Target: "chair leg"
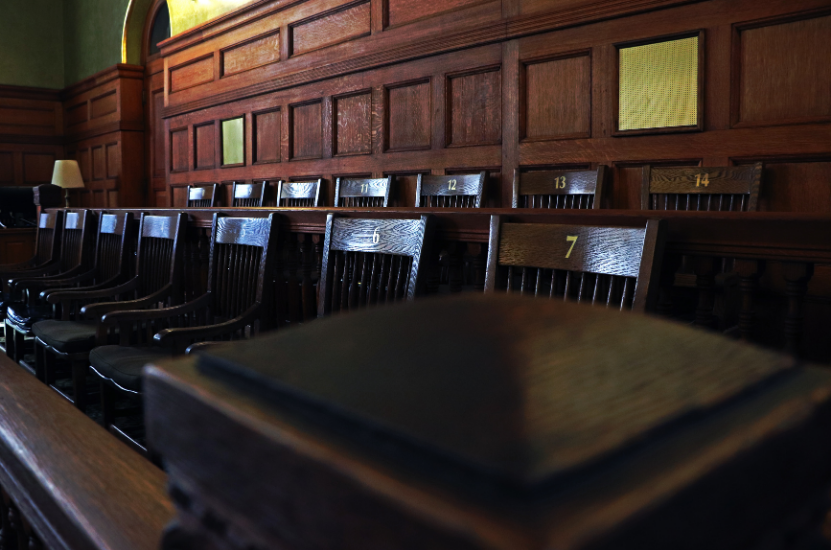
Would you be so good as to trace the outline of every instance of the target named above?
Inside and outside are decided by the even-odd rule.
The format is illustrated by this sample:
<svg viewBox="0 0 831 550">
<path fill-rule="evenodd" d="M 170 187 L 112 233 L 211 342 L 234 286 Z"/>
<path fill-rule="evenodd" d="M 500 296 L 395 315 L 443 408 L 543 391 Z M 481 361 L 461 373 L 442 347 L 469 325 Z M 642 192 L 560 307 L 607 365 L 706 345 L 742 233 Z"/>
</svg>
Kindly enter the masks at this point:
<svg viewBox="0 0 831 550">
<path fill-rule="evenodd" d="M 4 320 L 3 325 L 5 338 L 6 348 L 6 355 L 10 358 L 14 358 L 14 343 L 15 343 L 13 331 L 8 322 Z"/>
<path fill-rule="evenodd" d="M 86 361 L 82 362 L 76 361 L 72 361 L 72 380 L 75 406 L 82 412 L 86 412 L 87 397 L 86 386 L 86 378 L 89 367 Z"/>
<path fill-rule="evenodd" d="M 14 354 L 12 358 L 16 363 L 20 363 L 24 358 L 25 354 L 25 335 L 21 332 L 10 327 L 9 328 L 13 334 L 14 342 Z"/>
<path fill-rule="evenodd" d="M 100 383 L 100 389 L 102 413 L 102 424 L 105 429 L 109 430 L 109 426 L 113 424 L 115 416 L 115 400 L 116 396 L 115 391 L 111 386 L 102 380 Z"/>
</svg>

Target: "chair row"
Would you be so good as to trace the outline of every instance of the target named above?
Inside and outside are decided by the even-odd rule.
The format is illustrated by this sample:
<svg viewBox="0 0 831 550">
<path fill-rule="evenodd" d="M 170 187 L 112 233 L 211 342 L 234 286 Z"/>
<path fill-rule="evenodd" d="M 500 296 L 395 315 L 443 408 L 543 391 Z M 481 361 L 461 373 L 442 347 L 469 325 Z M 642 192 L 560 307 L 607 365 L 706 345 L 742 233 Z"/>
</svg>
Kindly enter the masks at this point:
<svg viewBox="0 0 831 550">
<path fill-rule="evenodd" d="M 644 166 L 642 174 L 641 208 L 655 210 L 734 211 L 756 211 L 763 164 L 757 163 L 752 165 L 721 167 L 672 168 Z M 523 172 L 515 171 L 513 179 L 512 208 L 590 209 L 602 207 L 607 167 L 601 164 L 596 170 L 543 170 Z M 418 175 L 415 206 L 422 207 L 480 208 L 484 203 L 487 173 L 483 171 L 475 174 L 447 175 Z M 394 175 L 383 178 L 335 178 L 335 206 L 340 207 L 389 207 Z M 323 179 L 307 181 L 277 181 L 275 205 L 279 207 L 322 207 L 320 193 Z M 259 207 L 265 205 L 268 181 L 256 183 L 233 182 L 231 207 Z M 218 207 L 218 183 L 188 185 L 187 207 Z"/>
<path fill-rule="evenodd" d="M 186 302 L 183 275 L 183 241 L 189 217 L 183 212 L 141 215 L 136 236 L 131 212 L 99 215 L 95 232 L 93 211 L 56 211 L 40 216 L 43 226 L 52 225 L 52 233 L 41 231 L 38 242 L 63 235 L 55 269 L 0 269 L 8 283 L 8 309 L 5 322 L 7 352 L 83 411 L 89 406 L 88 372 L 97 376 L 102 408 L 102 422 L 113 430 L 117 414 L 116 397 L 141 394 L 141 369 L 146 363 L 221 341 L 247 338 L 277 326 L 274 304 L 282 285 L 274 283 L 282 275 L 277 265 L 281 242 L 278 238 L 279 211 L 257 219 L 213 214 L 206 293 Z M 654 304 L 661 250 L 660 222 L 654 219 L 641 228 L 502 223 L 500 216 L 492 216 L 485 292 L 505 291 L 598 304 L 617 309 L 643 311 Z M 343 218 L 328 214 L 316 291 L 318 318 L 355 309 L 413 299 L 425 291 L 427 264 L 436 261 L 426 251 L 431 243 L 430 216 L 413 219 Z M 24 356 L 28 344 L 34 345 L 34 364 Z"/>
</svg>

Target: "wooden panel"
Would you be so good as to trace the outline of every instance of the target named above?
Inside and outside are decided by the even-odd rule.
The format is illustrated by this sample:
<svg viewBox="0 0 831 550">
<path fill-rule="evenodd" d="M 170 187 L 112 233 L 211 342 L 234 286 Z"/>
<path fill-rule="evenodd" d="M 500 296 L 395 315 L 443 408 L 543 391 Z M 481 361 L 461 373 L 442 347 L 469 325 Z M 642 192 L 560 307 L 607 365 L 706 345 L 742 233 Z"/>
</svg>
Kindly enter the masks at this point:
<svg viewBox="0 0 831 550">
<path fill-rule="evenodd" d="M 578 56 L 546 60 L 527 64 L 524 68 L 524 109 L 523 113 L 524 129 L 522 136 L 529 139 L 588 137 L 591 131 L 591 59 L 587 53 Z"/>
<path fill-rule="evenodd" d="M 176 67 L 170 69 L 170 92 L 172 93 L 214 80 L 214 66 L 213 55 Z"/>
<path fill-rule="evenodd" d="M 91 157 L 89 148 L 79 149 L 77 154 L 77 158 L 81 172 L 83 178 L 85 182 L 90 181 L 92 172 L 91 167 Z"/>
<path fill-rule="evenodd" d="M 360 154 L 371 154 L 371 94 L 368 92 L 335 99 L 336 135 L 335 143 L 336 145 L 335 154 L 341 155 Z"/>
<path fill-rule="evenodd" d="M 293 26 L 291 31 L 292 47 L 292 55 L 298 55 L 370 34 L 370 4 L 368 0 L 357 5 L 353 5 L 326 13 Z"/>
<path fill-rule="evenodd" d="M 501 72 L 498 68 L 490 71 L 450 77 L 448 81 L 448 145 L 455 146 L 500 144 L 502 131 L 501 122 Z"/>
<path fill-rule="evenodd" d="M 476 4 L 482 2 L 482 0 L 421 0 L 417 1 L 409 0 L 388 0 L 388 20 L 390 26 L 402 24 L 434 15 L 457 8 Z"/>
<path fill-rule="evenodd" d="M 165 141 L 164 130 L 164 122 L 161 117 L 161 113 L 164 107 L 164 93 L 162 91 L 152 94 L 152 147 L 153 167 L 152 169 L 154 177 L 161 178 L 165 176 L 165 150 L 164 145 Z"/>
<path fill-rule="evenodd" d="M 215 160 L 216 154 L 216 136 L 215 125 L 212 121 L 211 123 L 194 127 L 194 137 L 195 165 L 196 169 L 213 168 L 216 164 Z"/>
<path fill-rule="evenodd" d="M 280 39 L 279 30 L 240 44 L 235 45 L 222 51 L 222 75 L 227 76 L 279 61 L 280 57 Z"/>
<path fill-rule="evenodd" d="M 65 115 L 66 125 L 69 126 L 79 124 L 88 120 L 88 104 L 84 102 L 77 105 L 67 108 Z"/>
<path fill-rule="evenodd" d="M 93 180 L 101 180 L 106 178 L 107 167 L 104 146 L 92 147 L 92 156 Z"/>
<path fill-rule="evenodd" d="M 828 69 L 828 61 L 831 57 L 831 14 L 821 17 L 745 30 L 740 33 L 740 64 L 741 80 L 739 121 L 753 123 L 824 119 L 831 117 L 831 73 Z"/>
<path fill-rule="evenodd" d="M 55 155 L 50 154 L 30 153 L 23 153 L 23 182 L 26 184 L 33 184 L 50 183 L 55 159 Z"/>
<path fill-rule="evenodd" d="M 15 107 L 0 107 L 0 126 L 10 126 L 14 127 L 18 126 L 26 128 L 36 127 L 49 128 L 55 127 L 55 111 L 52 109 L 42 109 Z"/>
<path fill-rule="evenodd" d="M 254 123 L 254 147 L 253 158 L 255 163 L 265 163 L 280 162 L 281 158 L 280 154 L 281 144 L 281 110 L 275 110 L 273 111 L 255 113 L 253 117 Z"/>
<path fill-rule="evenodd" d="M 109 179 L 120 177 L 121 157 L 121 151 L 118 143 L 111 143 L 106 145 L 106 175 Z"/>
<path fill-rule="evenodd" d="M 418 82 L 389 88 L 387 92 L 388 96 L 387 105 L 387 129 L 388 149 L 393 150 L 424 149 L 431 147 L 431 91 L 430 80 Z"/>
<path fill-rule="evenodd" d="M 91 109 L 92 113 L 91 118 L 97 118 L 117 111 L 117 98 L 116 91 L 114 90 L 106 94 L 91 100 Z"/>
<path fill-rule="evenodd" d="M 0 183 L 14 183 L 14 160 L 12 152 L 0 152 Z"/>
<path fill-rule="evenodd" d="M 321 101 L 291 107 L 292 119 L 292 128 L 291 132 L 292 144 L 292 158 L 303 159 L 320 158 L 322 154 L 322 106 Z"/>
<path fill-rule="evenodd" d="M 820 162 L 771 162 L 765 164 L 760 190 L 759 211 L 798 212 L 809 212 L 831 214 L 831 160 Z"/>
<path fill-rule="evenodd" d="M 189 169 L 188 148 L 188 130 L 186 128 L 170 132 L 170 145 L 171 171 L 186 171 Z"/>
</svg>

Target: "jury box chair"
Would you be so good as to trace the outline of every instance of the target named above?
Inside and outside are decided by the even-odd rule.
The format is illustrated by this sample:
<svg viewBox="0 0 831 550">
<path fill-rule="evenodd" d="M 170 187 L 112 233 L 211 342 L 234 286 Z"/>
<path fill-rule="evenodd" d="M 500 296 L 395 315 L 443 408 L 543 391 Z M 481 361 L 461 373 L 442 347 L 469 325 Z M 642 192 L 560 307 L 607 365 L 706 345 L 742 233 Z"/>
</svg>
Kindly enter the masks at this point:
<svg viewBox="0 0 831 550">
<path fill-rule="evenodd" d="M 423 207 L 481 208 L 487 172 L 483 171 L 476 174 L 440 175 L 429 175 L 419 174 L 417 178 L 416 196 L 415 207 Z"/>
<path fill-rule="evenodd" d="M 512 208 L 580 209 L 602 209 L 604 186 L 607 170 L 606 166 L 600 164 L 596 170 L 542 170 L 523 172 L 519 170 L 514 171 L 512 190 Z"/>
<path fill-rule="evenodd" d="M 384 178 L 336 178 L 335 199 L 335 206 L 340 207 L 388 207 L 390 203 L 390 198 L 393 176 L 388 176 Z"/>
<path fill-rule="evenodd" d="M 183 297 L 181 281 L 183 239 L 188 217 L 183 212 L 165 215 L 142 215 L 139 224 L 134 275 L 111 286 L 57 291 L 49 294 L 46 299 L 61 310 L 61 319 L 42 321 L 32 326 L 36 340 L 36 356 L 41 378 L 83 411 L 87 406 L 86 377 L 89 365 L 89 354 L 98 342 L 106 342 L 117 336 L 107 332 L 99 321 L 105 313 L 120 310 L 133 310 L 179 304 Z M 72 383 L 71 396 L 59 385 L 56 358 L 70 363 Z M 132 255 L 132 248 L 127 246 L 130 241 L 122 238 L 121 255 Z M 113 236 L 117 233 L 119 220 L 116 220 Z M 121 223 L 128 227 L 127 220 L 123 219 Z"/>
<path fill-rule="evenodd" d="M 516 292 L 530 296 L 565 299 L 623 310 L 645 311 L 654 309 L 663 248 L 663 223 L 659 220 L 649 220 L 645 227 L 606 227 L 575 225 L 523 223 L 503 223 L 500 216 L 491 216 L 485 293 Z"/>
<path fill-rule="evenodd" d="M 322 184 L 322 179 L 318 179 L 311 181 L 296 181 L 292 182 L 279 180 L 277 185 L 276 206 L 281 207 L 316 207 L 320 206 L 320 192 Z"/>
</svg>

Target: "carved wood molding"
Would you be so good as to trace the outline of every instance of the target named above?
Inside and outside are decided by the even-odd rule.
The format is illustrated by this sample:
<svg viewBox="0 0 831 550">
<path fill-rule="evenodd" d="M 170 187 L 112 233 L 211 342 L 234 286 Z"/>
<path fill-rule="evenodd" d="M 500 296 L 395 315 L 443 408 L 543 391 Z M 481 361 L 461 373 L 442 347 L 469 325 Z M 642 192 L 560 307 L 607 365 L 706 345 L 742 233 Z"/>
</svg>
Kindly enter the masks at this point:
<svg viewBox="0 0 831 550">
<path fill-rule="evenodd" d="M 572 8 L 542 15 L 537 14 L 511 19 L 506 19 L 487 25 L 404 44 L 392 48 L 379 46 L 379 50 L 364 56 L 352 58 L 287 75 L 263 82 L 166 108 L 162 111 L 164 119 L 190 112 L 259 95 L 266 94 L 306 84 L 412 60 L 507 40 L 530 34 L 592 23 L 611 18 L 701 1 L 697 0 L 611 0 L 587 7 Z"/>
</svg>

